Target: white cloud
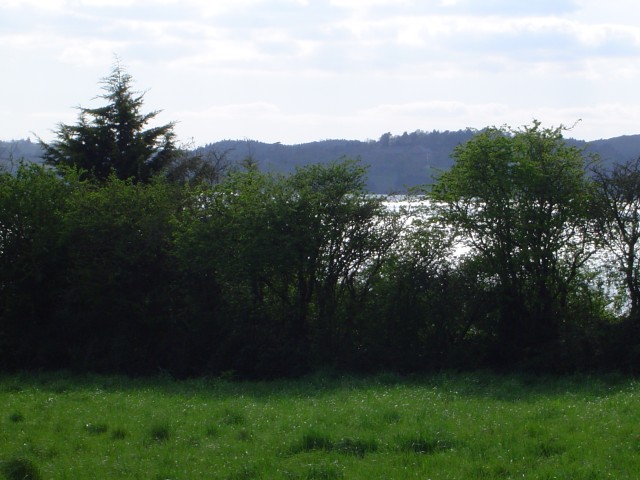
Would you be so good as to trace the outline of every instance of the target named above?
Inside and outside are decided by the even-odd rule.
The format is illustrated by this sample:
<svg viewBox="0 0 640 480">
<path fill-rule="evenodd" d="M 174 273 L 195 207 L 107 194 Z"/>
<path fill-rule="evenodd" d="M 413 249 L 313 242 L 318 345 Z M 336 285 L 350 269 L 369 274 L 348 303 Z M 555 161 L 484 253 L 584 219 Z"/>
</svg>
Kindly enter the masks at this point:
<svg viewBox="0 0 640 480">
<path fill-rule="evenodd" d="M 125 42 L 92 40 L 80 43 L 70 42 L 64 45 L 56 56 L 62 63 L 80 66 L 95 66 L 108 65 L 114 61 L 114 55 L 125 47 Z"/>
<path fill-rule="evenodd" d="M 369 109 L 365 109 L 362 113 L 365 115 L 382 116 L 408 116 L 419 117 L 427 115 L 439 115 L 452 116 L 465 115 L 473 117 L 479 112 L 484 112 L 503 113 L 506 109 L 506 105 L 497 103 L 471 104 L 458 101 L 452 101 L 434 100 L 434 101 L 399 104 L 387 104 L 379 105 Z"/>
<path fill-rule="evenodd" d="M 0 8 L 8 9 L 31 8 L 35 8 L 39 10 L 49 11 L 54 10 L 63 10 L 67 5 L 69 0 L 4 0 L 0 6 Z"/>
<path fill-rule="evenodd" d="M 411 0 L 330 0 L 329 4 L 343 8 L 356 9 L 366 9 L 378 6 L 400 6 L 409 5 L 413 3 Z"/>
<path fill-rule="evenodd" d="M 607 0 L 606 2 L 599 0 L 574 0 L 578 8 L 574 16 L 579 21 L 590 23 L 610 23 L 620 25 L 625 25 L 634 26 L 640 24 L 640 3 L 626 0 Z"/>
<path fill-rule="evenodd" d="M 207 108 L 202 110 L 177 112 L 181 117 L 191 119 L 215 118 L 220 119 L 225 119 L 237 117 L 244 117 L 252 115 L 263 117 L 268 116 L 274 116 L 281 113 L 279 108 L 274 104 L 266 102 L 251 102 L 253 103 L 231 104 L 221 105 Z"/>
<path fill-rule="evenodd" d="M 78 0 L 74 1 L 68 1 L 71 7 L 75 6 L 88 7 L 129 7 L 135 5 L 135 0 Z M 156 0 L 152 3 L 168 3 L 166 2 L 160 1 Z"/>
<path fill-rule="evenodd" d="M 517 126 L 537 117 L 556 123 L 572 123 L 578 118 L 584 119 L 575 132 L 628 132 L 640 124 L 633 108 L 640 104 L 640 6 L 624 0 L 598 1 L 544 0 L 518 3 L 512 0 L 326 0 L 322 2 L 292 0 L 5 0 L 0 6 L 0 52 L 13 75 L 0 99 L 9 116 L 3 116 L 2 133 L 10 130 L 5 117 L 41 122 L 46 118 L 21 115 L 21 88 L 28 85 L 43 111 L 58 112 L 65 106 L 86 102 L 92 96 L 86 93 L 107 73 L 117 53 L 144 87 L 153 87 L 157 108 L 171 107 L 169 118 L 180 121 L 180 133 L 210 141 L 219 134 L 289 142 L 333 137 L 376 138 L 384 131 L 412 131 L 419 128 L 453 129 L 507 123 Z M 29 79 L 39 78 L 46 70 L 47 82 L 28 83 Z"/>
<path fill-rule="evenodd" d="M 268 4 L 269 0 L 183 0 L 172 0 L 172 3 L 179 5 L 187 5 L 197 8 L 205 18 L 209 18 L 225 14 L 229 12 L 240 12 L 249 8 L 254 8 L 262 4 Z M 294 0 L 289 0 L 293 3 L 299 3 Z"/>
</svg>

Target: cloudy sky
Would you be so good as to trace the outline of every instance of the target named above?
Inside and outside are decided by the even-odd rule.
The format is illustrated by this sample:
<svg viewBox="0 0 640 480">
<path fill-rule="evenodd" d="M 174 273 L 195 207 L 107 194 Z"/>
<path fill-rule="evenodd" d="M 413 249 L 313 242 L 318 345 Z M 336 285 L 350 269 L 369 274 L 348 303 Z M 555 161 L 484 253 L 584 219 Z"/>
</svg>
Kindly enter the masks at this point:
<svg viewBox="0 0 640 480">
<path fill-rule="evenodd" d="M 290 144 L 331 138 L 376 139 L 385 132 L 396 134 L 418 130 L 453 130 L 506 124 L 517 128 L 539 118 L 545 126 L 575 125 L 570 136 L 590 140 L 640 132 L 640 3 L 627 0 L 76 0 L 0 0 L 0 140 L 39 136 L 49 141 L 58 122 L 75 123 L 78 107 L 98 107 L 99 81 L 111 71 L 116 54 L 135 80 L 135 88 L 146 91 L 144 111 L 161 110 L 160 122 L 176 121 L 180 140 L 200 145 L 223 139 L 249 139 Z"/>
</svg>

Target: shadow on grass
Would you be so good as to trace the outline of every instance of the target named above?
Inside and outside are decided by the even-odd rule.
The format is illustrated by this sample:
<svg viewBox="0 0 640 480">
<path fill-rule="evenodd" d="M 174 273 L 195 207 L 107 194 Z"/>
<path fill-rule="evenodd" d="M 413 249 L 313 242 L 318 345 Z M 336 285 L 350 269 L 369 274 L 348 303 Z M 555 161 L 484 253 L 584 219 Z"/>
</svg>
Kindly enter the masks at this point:
<svg viewBox="0 0 640 480">
<path fill-rule="evenodd" d="M 0 470 L 6 480 L 38 480 L 42 478 L 36 465 L 26 458 L 19 457 L 0 462 Z"/>
<path fill-rule="evenodd" d="M 171 429 L 168 423 L 162 422 L 153 424 L 148 430 L 147 433 L 146 445 L 149 445 L 153 443 L 163 443 L 169 440 L 171 436 Z"/>
<path fill-rule="evenodd" d="M 304 434 L 300 440 L 290 450 L 291 454 L 315 451 L 335 452 L 340 454 L 351 455 L 362 458 L 367 454 L 378 451 L 378 444 L 374 439 L 350 438 L 342 438 L 338 440 L 333 440 L 329 435 L 315 431 L 309 431 Z"/>
<path fill-rule="evenodd" d="M 404 376 L 388 373 L 366 376 L 312 374 L 295 380 L 247 381 L 235 381 L 218 378 L 205 377 L 185 380 L 176 380 L 166 375 L 151 377 L 132 378 L 120 375 L 75 374 L 67 371 L 46 373 L 23 373 L 0 376 L 0 392 L 14 393 L 29 389 L 60 394 L 85 391 L 123 392 L 146 390 L 152 390 L 165 395 L 214 397 L 219 399 L 246 397 L 257 399 L 276 398 L 308 398 L 310 391 L 318 398 L 342 391 L 377 388 L 428 388 L 454 396 L 494 398 L 503 401 L 520 401 L 529 399 L 562 395 L 573 395 L 592 398 L 604 397 L 614 392 L 638 390 L 640 385 L 633 377 L 617 374 L 590 375 L 586 374 L 559 376 L 524 374 L 500 374 L 484 371 L 456 373 L 446 372 L 427 375 Z M 227 422 L 242 422 L 241 418 L 233 418 L 231 413 Z"/>
<path fill-rule="evenodd" d="M 407 436 L 407 435 L 396 437 L 396 443 L 398 450 L 406 453 L 431 454 L 452 450 L 456 446 L 457 442 L 445 435 L 437 434 L 420 433 L 420 434 L 413 436 Z"/>
</svg>

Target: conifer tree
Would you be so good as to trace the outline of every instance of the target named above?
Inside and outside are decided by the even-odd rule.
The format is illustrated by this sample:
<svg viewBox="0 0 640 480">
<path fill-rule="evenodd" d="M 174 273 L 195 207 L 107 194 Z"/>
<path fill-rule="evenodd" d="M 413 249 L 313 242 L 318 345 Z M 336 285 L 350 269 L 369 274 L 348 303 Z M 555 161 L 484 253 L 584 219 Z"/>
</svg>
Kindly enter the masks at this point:
<svg viewBox="0 0 640 480">
<path fill-rule="evenodd" d="M 96 108 L 79 108 L 79 117 L 76 125 L 59 124 L 56 131 L 57 139 L 49 145 L 41 140 L 44 161 L 49 164 L 60 167 L 66 166 L 79 168 L 85 172 L 88 177 L 102 182 L 112 174 L 121 179 L 131 179 L 135 182 L 147 183 L 157 173 L 171 165 L 178 153 L 174 140 L 174 122 L 157 127 L 147 128 L 148 123 L 158 115 L 159 111 L 153 111 L 145 114 L 141 113 L 144 94 L 132 90 L 132 78 L 117 61 L 110 74 L 101 81 L 103 93 L 97 97 L 107 101 L 106 105 Z"/>
</svg>

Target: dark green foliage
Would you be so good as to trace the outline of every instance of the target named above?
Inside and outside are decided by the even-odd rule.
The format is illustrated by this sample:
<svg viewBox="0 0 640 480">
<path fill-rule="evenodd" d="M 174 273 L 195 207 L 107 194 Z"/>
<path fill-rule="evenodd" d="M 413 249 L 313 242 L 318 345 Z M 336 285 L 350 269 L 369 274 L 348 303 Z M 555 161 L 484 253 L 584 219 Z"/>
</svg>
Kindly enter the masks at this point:
<svg viewBox="0 0 640 480">
<path fill-rule="evenodd" d="M 10 421 L 14 423 L 18 423 L 24 421 L 24 416 L 22 413 L 18 412 L 13 412 L 8 417 Z"/>
<path fill-rule="evenodd" d="M 293 453 L 306 452 L 316 450 L 323 450 L 330 451 L 333 447 L 333 440 L 327 434 L 316 431 L 307 431 L 302 437 L 299 444 L 292 449 Z"/>
<path fill-rule="evenodd" d="M 536 124 L 521 131 L 489 129 L 456 150 L 456 166 L 442 175 L 432 194 L 438 203 L 425 204 L 423 197 L 405 198 L 406 209 L 388 210 L 383 197 L 369 195 L 364 188 L 366 169 L 353 159 L 307 166 L 285 176 L 262 173 L 250 162 L 215 181 L 173 182 L 157 177 L 144 182 L 110 176 L 98 183 L 80 180 L 77 173 L 32 166 L 0 175 L 0 365 L 2 369 L 57 369 L 175 376 L 212 375 L 227 379 L 300 375 L 314 369 L 413 373 L 446 368 L 508 367 L 562 371 L 610 366 L 631 368 L 639 357 L 631 322 L 618 322 L 596 273 L 584 267 L 598 244 L 590 229 L 598 224 L 592 199 L 596 197 L 579 151 L 565 145 L 559 130 L 546 130 Z M 212 419 L 211 436 L 247 423 L 243 412 L 228 411 Z M 357 455 L 373 446 L 348 438 L 342 446 Z M 456 256 L 456 241 L 467 242 L 467 253 Z M 65 392 L 69 383 L 63 378 L 50 388 Z M 250 441 L 253 432 L 237 430 Z M 405 417 L 389 417 L 388 424 Z"/>
<path fill-rule="evenodd" d="M 427 434 L 423 433 L 414 437 L 406 436 L 398 437 L 396 440 L 398 448 L 402 451 L 421 454 L 431 454 L 451 450 L 454 446 L 454 442 L 440 434 Z"/>
<path fill-rule="evenodd" d="M 108 427 L 106 424 L 100 423 L 95 424 L 91 423 L 89 423 L 85 425 L 85 431 L 90 434 L 93 435 L 98 435 L 106 433 L 108 431 Z"/>
<path fill-rule="evenodd" d="M 640 157 L 633 160 L 614 165 L 610 170 L 606 170 L 600 166 L 594 168 L 595 189 L 594 200 L 594 208 L 596 215 L 598 236 L 602 244 L 612 256 L 613 260 L 622 276 L 629 305 L 629 319 L 632 324 L 640 325 L 640 260 L 638 256 L 638 248 L 640 244 L 640 171 Z"/>
<path fill-rule="evenodd" d="M 382 413 L 382 418 L 383 422 L 390 424 L 395 424 L 399 422 L 401 420 L 402 416 L 400 413 L 395 410 L 388 410 L 383 412 Z"/>
<path fill-rule="evenodd" d="M 358 457 L 364 457 L 368 453 L 372 453 L 378 451 L 378 443 L 373 439 L 362 439 L 342 438 L 333 445 L 333 450 L 339 453 L 357 456 Z"/>
<path fill-rule="evenodd" d="M 166 423 L 156 423 L 151 426 L 148 431 L 148 436 L 150 440 L 160 443 L 168 441 L 171 436 L 171 431 L 170 426 Z"/>
<path fill-rule="evenodd" d="M 226 476 L 227 480 L 251 480 L 261 478 L 261 476 L 257 468 L 249 465 L 244 465 L 237 471 L 227 477 Z"/>
<path fill-rule="evenodd" d="M 78 188 L 77 179 L 71 173 L 64 181 L 46 168 L 34 165 L 21 165 L 15 175 L 0 172 L 0 365 L 6 368 L 27 367 L 34 363 L 55 365 L 58 361 L 51 349 L 61 333 L 49 319 L 55 309 L 64 279 L 66 262 L 66 249 L 62 241 L 64 216 L 69 196 Z"/>
<path fill-rule="evenodd" d="M 172 123 L 146 129 L 147 124 L 157 116 L 157 111 L 145 114 L 140 113 L 144 95 L 131 90 L 132 77 L 126 73 L 120 64 L 116 63 L 110 75 L 102 80 L 104 93 L 98 97 L 107 101 L 107 105 L 93 109 L 80 107 L 79 122 L 75 125 L 60 124 L 57 131 L 57 140 L 49 144 L 42 142 L 43 157 L 48 164 L 60 167 L 71 167 L 81 170 L 89 178 L 103 182 L 113 175 L 122 180 L 132 179 L 136 182 L 149 182 L 154 175 L 170 166 L 177 154 Z"/>
<path fill-rule="evenodd" d="M 111 434 L 111 438 L 114 440 L 122 440 L 126 438 L 127 436 L 127 431 L 121 428 L 117 428 L 112 430 Z"/>
<path fill-rule="evenodd" d="M 328 451 L 349 455 L 353 455 L 358 457 L 362 457 L 366 454 L 376 452 L 378 448 L 378 443 L 373 439 L 361 439 L 345 438 L 335 441 L 327 434 L 313 430 L 304 433 L 299 443 L 292 448 L 292 453 L 308 452 L 317 450 Z"/>
<path fill-rule="evenodd" d="M 562 349 L 558 344 L 563 324 L 572 321 L 573 314 L 569 308 L 569 297 L 581 280 L 581 268 L 595 251 L 590 236 L 589 208 L 590 186 L 585 174 L 585 159 L 580 151 L 564 143 L 561 129 L 543 129 L 537 121 L 533 126 L 514 131 L 503 129 L 488 129 L 455 150 L 453 168 L 441 176 L 433 191 L 433 199 L 439 202 L 442 221 L 462 234 L 478 264 L 480 273 L 495 299 L 494 311 L 485 316 L 486 325 L 482 329 L 495 335 L 496 344 L 492 354 L 497 363 L 536 362 L 539 354 L 540 365 L 546 368 L 554 364 L 553 353 Z"/>
<path fill-rule="evenodd" d="M 288 177 L 278 177 L 261 173 L 255 169 L 234 173 L 224 182 L 206 194 L 207 199 L 189 210 L 178 233 L 179 259 L 195 268 L 186 272 L 194 289 L 208 292 L 191 305 L 194 309 L 188 321 L 212 335 L 225 338 L 223 349 L 208 353 L 203 362 L 224 370 L 231 368 L 240 373 L 267 376 L 304 372 L 312 363 L 338 361 L 351 349 L 360 308 L 369 292 L 369 284 L 380 268 L 399 231 L 394 228 L 394 217 L 386 211 L 380 199 L 368 197 L 363 190 L 363 169 L 356 162 L 344 161 L 325 166 L 314 165 L 300 170 Z M 219 315 L 224 321 L 212 322 L 211 315 Z"/>
<path fill-rule="evenodd" d="M 88 188 L 71 197 L 65 221 L 64 240 L 67 246 L 67 284 L 63 295 L 64 309 L 60 312 L 62 319 L 78 341 L 70 348 L 74 365 L 93 369 L 150 372 L 158 368 L 157 358 L 168 328 L 174 264 L 170 255 L 172 223 L 177 207 L 177 193 L 174 188 L 162 182 L 138 185 L 112 177 L 101 188 Z"/>
<path fill-rule="evenodd" d="M 5 174 L 0 179 L 0 218 L 2 234 L 0 257 L 0 292 L 1 298 L 0 363 L 9 368 L 65 368 L 130 372 L 155 371 L 159 366 L 159 352 L 170 347 L 164 340 L 177 335 L 167 332 L 170 308 L 174 303 L 170 293 L 175 284 L 172 279 L 175 267 L 170 254 L 172 218 L 179 206 L 179 194 L 175 188 L 161 182 L 144 185 L 113 179 L 98 187 L 81 183 L 71 171 L 63 178 L 42 167 L 21 167 L 15 176 Z"/>
<path fill-rule="evenodd" d="M 203 185 L 215 185 L 221 182 L 229 169 L 231 165 L 227 157 L 228 151 L 219 152 L 212 148 L 206 149 L 199 148 L 193 151 L 181 150 L 177 155 L 171 166 L 167 170 L 167 179 L 174 183 L 187 184 L 192 186 Z"/>
<path fill-rule="evenodd" d="M 425 368 L 433 365 L 439 355 L 428 343 L 438 343 L 437 337 L 445 334 L 444 329 L 454 328 L 455 322 L 451 315 L 450 300 L 442 289 L 446 283 L 445 278 L 449 275 L 447 257 L 450 250 L 433 231 L 429 232 L 428 227 L 416 224 L 414 231 L 409 231 L 400 247 L 384 266 L 381 277 L 377 281 L 376 286 L 377 296 L 371 310 L 372 326 L 377 324 L 377 331 L 371 332 L 372 361 L 380 362 L 379 368 L 389 365 L 402 371 L 410 371 L 420 367 Z M 440 317 L 441 307 L 447 310 L 446 317 Z M 384 339 L 384 343 L 380 343 L 378 339 Z M 425 335 L 428 331 L 433 335 Z"/>
<path fill-rule="evenodd" d="M 548 458 L 556 455 L 560 455 L 566 450 L 563 446 L 556 441 L 552 440 L 547 440 L 549 441 L 540 442 L 536 444 L 533 448 L 533 454 L 538 457 Z"/>
<path fill-rule="evenodd" d="M 0 461 L 0 470 L 6 480 L 39 480 L 41 477 L 39 470 L 29 459 L 17 457 L 6 461 Z"/>
<path fill-rule="evenodd" d="M 231 426 L 244 424 L 246 421 L 245 417 L 242 413 L 231 410 L 226 410 L 223 414 L 219 422 L 222 425 L 227 425 Z"/>
<path fill-rule="evenodd" d="M 339 480 L 345 478 L 343 473 L 336 464 L 331 464 L 323 463 L 318 465 L 310 465 L 303 478 L 307 480 Z"/>
</svg>

